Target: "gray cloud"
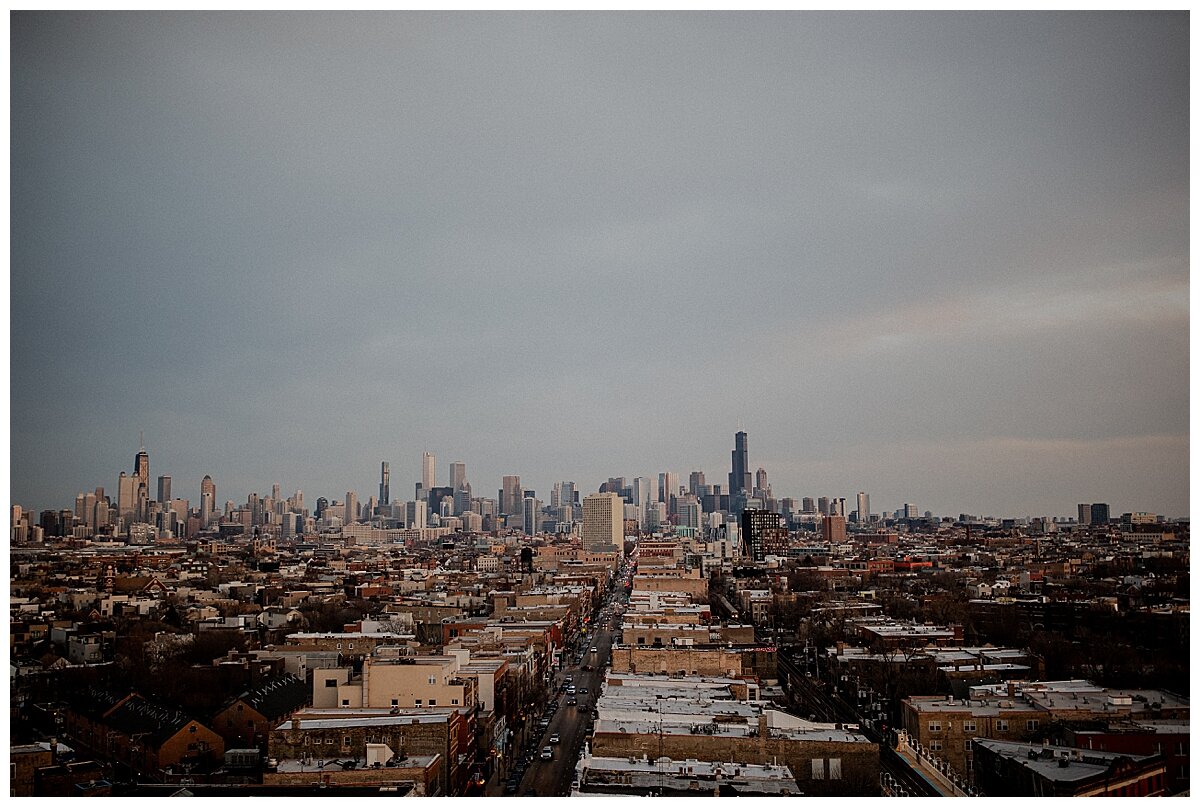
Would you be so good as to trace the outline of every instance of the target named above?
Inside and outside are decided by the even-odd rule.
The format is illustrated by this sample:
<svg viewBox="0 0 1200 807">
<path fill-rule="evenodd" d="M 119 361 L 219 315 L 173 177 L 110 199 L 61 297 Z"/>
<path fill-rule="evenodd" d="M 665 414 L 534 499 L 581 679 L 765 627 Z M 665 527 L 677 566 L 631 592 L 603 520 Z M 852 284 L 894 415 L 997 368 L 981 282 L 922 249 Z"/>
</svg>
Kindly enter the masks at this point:
<svg viewBox="0 0 1200 807">
<path fill-rule="evenodd" d="M 14 13 L 12 21 L 12 498 L 30 507 L 66 506 L 77 491 L 116 484 L 145 428 L 153 466 L 194 499 L 203 473 L 216 476 L 222 501 L 279 483 L 317 495 L 373 492 L 378 459 L 391 459 L 396 480 L 417 477 L 421 449 L 464 461 L 479 492 L 513 472 L 542 493 L 559 477 L 593 488 L 606 477 L 698 468 L 722 482 L 738 418 L 751 434 L 751 458 L 785 495 L 848 495 L 865 488 L 882 509 L 910 500 L 942 512 L 1068 514 L 1076 501 L 1107 500 L 1116 508 L 1188 513 L 1188 18 L 1186 13 L 366 14 Z M 964 474 L 961 452 L 979 457 Z"/>
</svg>

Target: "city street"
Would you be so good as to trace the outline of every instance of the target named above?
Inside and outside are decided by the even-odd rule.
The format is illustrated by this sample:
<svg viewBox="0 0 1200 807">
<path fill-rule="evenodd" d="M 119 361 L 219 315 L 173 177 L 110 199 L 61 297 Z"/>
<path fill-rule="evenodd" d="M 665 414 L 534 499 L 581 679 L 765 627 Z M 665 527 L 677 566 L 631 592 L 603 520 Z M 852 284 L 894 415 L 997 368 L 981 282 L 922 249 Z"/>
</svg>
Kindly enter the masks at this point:
<svg viewBox="0 0 1200 807">
<path fill-rule="evenodd" d="M 598 629 L 581 638 L 582 659 L 577 662 L 578 652 L 568 660 L 566 668 L 556 673 L 553 679 L 552 697 L 559 705 L 547 729 L 540 733 L 535 724 L 533 737 L 522 754 L 531 753 L 532 757 L 516 795 L 565 795 L 569 793 L 575 767 L 592 722 L 591 714 L 603 681 L 611 650 L 613 630 L 609 628 L 614 616 L 597 618 L 592 624 Z M 567 705 L 567 694 L 561 687 L 567 675 L 577 688 L 577 706 Z M 554 757 L 550 760 L 542 760 L 539 755 L 553 733 L 560 734 L 560 743 L 551 746 Z M 622 602 L 622 590 L 618 579 L 616 592 L 602 604 L 601 610 L 612 602 Z M 489 795 L 504 794 L 504 781 L 489 787 Z M 592 646 L 596 647 L 596 653 L 589 652 Z M 585 671 L 583 664 L 592 668 Z"/>
</svg>

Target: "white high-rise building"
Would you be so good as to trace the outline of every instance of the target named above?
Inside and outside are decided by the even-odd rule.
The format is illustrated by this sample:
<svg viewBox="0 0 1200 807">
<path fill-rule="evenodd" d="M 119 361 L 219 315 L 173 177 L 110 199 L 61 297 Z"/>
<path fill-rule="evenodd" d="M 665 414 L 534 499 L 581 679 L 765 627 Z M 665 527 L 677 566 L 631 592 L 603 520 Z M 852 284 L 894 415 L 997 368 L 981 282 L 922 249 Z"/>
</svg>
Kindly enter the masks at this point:
<svg viewBox="0 0 1200 807">
<path fill-rule="evenodd" d="M 426 494 L 436 485 L 436 456 L 428 452 L 423 452 L 422 457 L 422 487 Z"/>
<path fill-rule="evenodd" d="M 428 521 L 428 517 L 427 502 L 419 500 L 417 501 L 410 501 L 405 504 L 405 523 L 408 528 L 426 528 Z"/>
<path fill-rule="evenodd" d="M 623 527 L 624 503 L 621 497 L 615 493 L 608 492 L 589 495 L 583 498 L 582 547 L 587 552 L 601 552 L 618 551 L 623 545 L 624 531 Z"/>
<path fill-rule="evenodd" d="M 352 492 L 347 492 L 345 501 L 343 523 L 348 524 L 358 521 L 358 502 L 356 493 Z"/>
</svg>

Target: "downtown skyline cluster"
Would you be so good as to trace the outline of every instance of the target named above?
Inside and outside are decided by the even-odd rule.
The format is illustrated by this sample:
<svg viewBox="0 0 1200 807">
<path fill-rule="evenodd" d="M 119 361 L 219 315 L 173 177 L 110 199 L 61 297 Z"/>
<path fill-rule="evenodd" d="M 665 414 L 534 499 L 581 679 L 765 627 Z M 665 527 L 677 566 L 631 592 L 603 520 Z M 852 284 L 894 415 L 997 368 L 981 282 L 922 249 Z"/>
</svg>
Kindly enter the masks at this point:
<svg viewBox="0 0 1200 807">
<path fill-rule="evenodd" d="M 72 502 L 56 503 L 47 508 L 14 500 L 14 527 L 20 511 L 44 525 L 47 511 L 57 518 L 57 530 L 69 530 L 67 518 L 98 533 L 108 526 L 127 536 L 132 524 L 148 525 L 178 535 L 187 528 L 189 516 L 198 520 L 191 529 L 216 527 L 220 522 L 249 517 L 248 527 L 279 523 L 290 515 L 302 518 L 288 522 L 284 534 L 301 534 L 307 529 L 389 520 L 411 526 L 437 525 L 441 519 L 477 514 L 457 525 L 469 531 L 515 528 L 531 535 L 540 532 L 544 521 L 551 526 L 581 521 L 582 498 L 593 492 L 617 494 L 626 505 L 625 518 L 649 529 L 667 525 L 704 526 L 703 516 L 714 513 L 735 517 L 746 509 L 776 512 L 791 522 L 806 517 L 839 516 L 853 524 L 868 525 L 903 520 L 948 518 L 959 522 L 1031 518 L 1036 520 L 1102 524 L 1123 511 L 1106 503 L 1064 503 L 1063 513 L 936 513 L 907 500 L 872 510 L 869 490 L 821 495 L 776 490 L 765 467 L 751 463 L 748 433 L 739 430 L 734 437 L 727 473 L 662 471 L 645 476 L 613 476 L 591 486 L 564 478 L 539 491 L 519 474 L 504 474 L 496 485 L 471 481 L 464 461 L 451 461 L 440 476 L 437 454 L 422 451 L 411 482 L 394 473 L 391 460 L 381 460 L 376 491 L 351 488 L 342 492 L 290 489 L 276 481 L 262 491 L 228 491 L 217 487 L 221 474 L 205 474 L 193 500 L 172 474 L 151 475 L 149 453 L 143 445 L 135 455 L 131 474 L 120 470 L 114 495 L 107 495 L 104 484 L 77 494 Z M 1133 506 L 1130 511 L 1142 517 L 1150 514 Z"/>
</svg>

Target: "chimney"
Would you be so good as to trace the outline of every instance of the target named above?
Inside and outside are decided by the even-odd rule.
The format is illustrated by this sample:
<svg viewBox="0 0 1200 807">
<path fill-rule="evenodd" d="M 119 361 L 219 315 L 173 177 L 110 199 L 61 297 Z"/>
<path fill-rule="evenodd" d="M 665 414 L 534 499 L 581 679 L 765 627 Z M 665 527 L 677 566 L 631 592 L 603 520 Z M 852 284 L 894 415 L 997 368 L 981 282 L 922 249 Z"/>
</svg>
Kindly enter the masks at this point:
<svg viewBox="0 0 1200 807">
<path fill-rule="evenodd" d="M 1007 694 L 1009 698 L 1015 698 L 1015 682 L 1010 679 L 1007 683 Z"/>
<path fill-rule="evenodd" d="M 961 643 L 963 639 L 964 631 L 963 625 L 959 624 L 953 624 L 951 627 L 953 631 L 953 635 L 956 642 Z"/>
<path fill-rule="evenodd" d="M 845 643 L 842 641 L 838 641 L 836 644 L 836 654 L 839 656 L 843 655 L 843 652 L 845 648 Z"/>
</svg>

